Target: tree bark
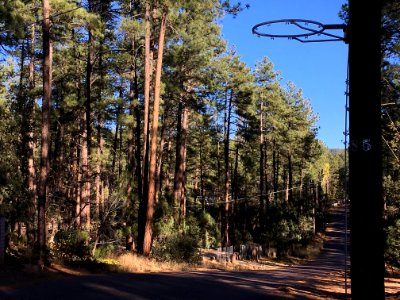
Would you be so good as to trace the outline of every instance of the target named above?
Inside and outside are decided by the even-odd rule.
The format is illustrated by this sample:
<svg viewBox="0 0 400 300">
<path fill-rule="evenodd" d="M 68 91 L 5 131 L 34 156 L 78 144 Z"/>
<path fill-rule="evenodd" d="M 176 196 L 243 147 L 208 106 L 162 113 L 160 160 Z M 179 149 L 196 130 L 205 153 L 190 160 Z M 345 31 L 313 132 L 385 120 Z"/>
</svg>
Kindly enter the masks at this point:
<svg viewBox="0 0 400 300">
<path fill-rule="evenodd" d="M 161 19 L 160 33 L 159 37 L 157 61 L 155 77 L 154 96 L 153 114 L 152 123 L 150 157 L 149 178 L 148 201 L 146 215 L 146 219 L 143 243 L 143 254 L 147 256 L 149 255 L 151 250 L 152 236 L 153 218 L 155 197 L 156 181 L 156 171 L 157 137 L 158 125 L 160 96 L 161 88 L 161 78 L 165 37 L 167 16 L 168 11 L 167 8 L 163 8 Z"/>
<path fill-rule="evenodd" d="M 147 220 L 148 194 L 149 179 L 148 175 L 149 161 L 149 132 L 148 128 L 149 122 L 150 88 L 151 82 L 151 49 L 150 45 L 151 41 L 151 22 L 150 5 L 149 0 L 145 0 L 145 42 L 144 65 L 144 100 L 143 123 L 143 155 L 141 172 L 142 188 L 140 192 L 142 196 L 142 200 L 139 204 L 138 221 L 138 244 L 137 242 L 138 252 L 144 254 L 144 249 L 145 229 Z"/>
<path fill-rule="evenodd" d="M 130 104 L 130 115 L 135 116 L 136 120 L 136 125 L 128 130 L 128 166 L 128 182 L 127 191 L 128 205 L 132 208 L 128 211 L 132 214 L 127 216 L 127 227 L 130 228 L 133 224 L 134 217 L 132 213 L 135 205 L 135 194 L 137 195 L 138 201 L 140 204 L 142 200 L 142 182 L 141 159 L 141 144 L 140 140 L 141 134 L 141 121 L 139 103 L 138 94 L 139 96 L 136 68 L 136 57 L 134 54 L 135 44 L 132 40 L 132 57 L 131 72 L 129 96 Z M 126 234 L 126 250 L 133 250 L 134 241 L 131 233 Z M 137 187 L 136 194 L 134 191 L 134 183 L 136 179 Z"/>
<path fill-rule="evenodd" d="M 102 163 L 101 158 L 103 150 L 103 139 L 101 133 L 102 123 L 102 119 L 100 113 L 98 117 L 97 134 L 96 159 L 96 166 L 95 187 L 96 191 L 95 202 L 95 218 L 99 218 L 101 213 L 100 209 L 101 195 L 103 191 L 102 190 L 101 174 L 102 170 Z"/>
<path fill-rule="evenodd" d="M 143 198 L 143 186 L 142 184 L 143 182 L 141 164 L 141 122 L 139 102 L 137 96 L 138 98 L 138 89 L 137 76 L 135 72 L 135 78 L 133 84 L 134 84 L 134 88 L 136 100 L 134 108 L 134 110 L 136 118 L 136 148 L 135 155 L 136 165 L 135 172 L 137 180 L 137 189 L 138 199 L 139 203 L 141 203 Z M 135 67 L 135 71 L 136 73 L 136 69 Z"/>
<path fill-rule="evenodd" d="M 231 231 L 230 237 L 231 235 L 232 244 L 236 244 L 236 234 L 235 236 L 236 228 L 236 223 L 237 223 L 235 219 L 237 215 L 238 209 L 238 204 L 237 204 L 239 189 L 239 179 L 238 181 L 239 171 L 238 169 L 239 165 L 239 142 L 238 138 L 239 134 L 237 132 L 237 139 L 235 147 L 235 153 L 234 166 L 233 175 L 232 196 L 232 200 L 234 200 L 234 202 L 232 202 L 231 212 L 230 225 L 231 228 L 230 233 Z"/>
<path fill-rule="evenodd" d="M 179 224 L 185 219 L 186 215 L 186 199 L 185 195 L 186 173 L 186 150 L 187 136 L 189 121 L 188 123 L 189 112 L 188 108 L 184 106 L 185 105 L 180 101 L 178 112 L 178 121 L 176 151 L 176 160 L 174 182 L 174 196 L 176 203 L 180 207 Z"/>
<path fill-rule="evenodd" d="M 21 44 L 19 74 L 19 82 L 16 97 L 18 107 L 18 111 L 21 115 L 20 134 L 22 138 L 22 142 L 19 148 L 19 153 L 22 175 L 27 186 L 28 186 L 28 162 L 27 157 L 25 154 L 28 149 L 29 138 L 27 137 L 29 113 L 27 112 L 28 108 L 27 105 L 29 100 L 27 100 L 24 84 L 24 76 L 25 78 L 24 67 L 25 60 L 26 58 L 25 39 L 22 39 Z M 15 221 L 16 223 L 14 227 L 14 231 L 18 233 L 18 237 L 21 237 L 21 222 Z M 16 215 L 14 218 L 19 219 Z M 10 222 L 14 223 L 14 219 Z"/>
<path fill-rule="evenodd" d="M 129 110 L 130 115 L 135 118 L 136 123 L 135 127 L 132 126 L 128 131 L 128 154 L 127 152 L 129 178 L 127 190 L 127 195 L 130 205 L 134 205 L 134 190 L 133 190 L 135 179 L 137 183 L 137 188 L 136 193 L 140 204 L 142 197 L 142 187 L 141 164 L 141 143 L 140 139 L 141 135 L 141 121 L 139 103 L 138 94 L 139 96 L 137 77 L 137 66 L 135 52 L 135 41 L 133 40 L 131 44 L 132 56 L 131 73 L 130 82 L 129 99 L 130 103 Z"/>
<path fill-rule="evenodd" d="M 264 139 L 264 178 L 265 184 L 264 188 L 265 198 L 265 215 L 268 213 L 270 200 L 270 186 L 268 172 L 268 159 L 267 142 L 265 136 Z"/>
<path fill-rule="evenodd" d="M 83 118 L 82 131 L 81 167 L 82 174 L 81 197 L 81 212 L 80 216 L 81 220 L 81 225 L 83 225 L 86 230 L 90 230 L 90 192 L 91 188 L 89 159 L 91 144 L 91 101 L 92 83 L 92 79 L 94 60 L 94 44 L 91 28 L 89 28 L 88 31 L 89 38 L 88 39 L 88 52 L 86 68 L 86 94 L 85 109 Z M 91 1 L 89 1 L 89 11 L 92 11 Z"/>
<path fill-rule="evenodd" d="M 34 156 L 35 149 L 36 145 L 35 145 L 33 128 L 34 124 L 35 106 L 35 98 L 33 94 L 35 87 L 35 78 L 34 74 L 35 70 L 35 35 L 35 24 L 33 24 L 31 31 L 31 43 L 30 52 L 29 71 L 28 86 L 29 90 L 28 103 L 28 130 L 27 134 L 28 140 L 28 149 L 27 154 L 28 172 L 27 185 L 30 196 L 32 209 L 30 212 L 32 217 L 36 214 L 34 212 L 34 208 L 37 204 L 36 201 L 37 197 L 36 184 L 36 179 L 35 181 L 36 174 Z M 32 244 L 34 240 L 33 227 L 32 225 L 28 223 L 28 242 Z"/>
<path fill-rule="evenodd" d="M 277 149 L 276 148 L 276 143 L 274 139 L 273 146 L 273 186 L 274 196 L 274 200 L 277 201 L 278 197 L 279 179 L 279 153 Z"/>
<path fill-rule="evenodd" d="M 171 190 L 173 189 L 173 187 L 171 188 L 171 179 L 173 171 L 172 170 L 172 163 L 169 162 L 171 162 L 173 158 L 172 151 L 172 142 L 170 136 L 168 140 L 167 152 L 166 157 L 167 155 L 167 167 L 168 165 L 165 175 L 161 177 L 164 179 L 165 179 L 165 185 L 164 183 L 166 193 L 169 194 L 171 194 Z"/>
<path fill-rule="evenodd" d="M 48 202 L 48 196 L 47 192 L 48 182 L 48 168 L 49 154 L 50 138 L 51 108 L 52 71 L 52 43 L 50 35 L 51 26 L 50 21 L 50 7 L 49 0 L 42 0 L 43 16 L 42 26 L 43 38 L 43 89 L 42 112 L 41 146 L 40 176 L 38 196 L 38 231 L 37 235 L 38 239 L 38 244 L 39 264 L 42 264 L 47 261 L 46 223 L 46 210 Z"/>
<path fill-rule="evenodd" d="M 84 112 L 82 119 L 82 134 L 81 145 L 80 158 L 81 162 L 80 166 L 81 170 L 80 175 L 81 176 L 80 181 L 80 211 L 79 216 L 80 220 L 79 224 L 85 228 L 85 229 L 89 229 L 90 223 L 90 188 L 89 173 L 88 140 L 87 121 L 86 123 L 87 117 L 87 112 Z"/>
<path fill-rule="evenodd" d="M 224 216 L 223 237 L 224 235 L 223 243 L 224 247 L 229 245 L 229 195 L 230 187 L 229 164 L 229 145 L 230 129 L 231 109 L 233 97 L 233 93 L 231 90 L 229 96 L 227 90 L 226 93 L 225 108 L 224 127 L 225 132 L 224 137 L 224 174 L 225 172 L 224 181 L 224 200 L 225 204 L 224 209 Z"/>
<path fill-rule="evenodd" d="M 149 128 L 148 130 L 149 122 L 149 111 L 150 99 L 151 73 L 151 56 L 152 58 L 151 49 L 151 23 L 150 4 L 148 0 L 145 0 L 145 40 L 144 77 L 144 112 L 143 121 L 144 119 L 143 128 L 143 163 L 142 180 L 147 180 L 147 175 L 146 177 L 145 171 L 147 168 L 148 161 L 145 160 L 146 157 L 148 160 L 148 148 Z M 147 193 L 145 190 L 143 193 Z"/>
<path fill-rule="evenodd" d="M 183 127 L 183 112 L 184 110 L 182 101 L 180 101 L 178 105 L 177 119 L 176 150 L 175 163 L 174 184 L 174 188 L 173 190 L 175 206 L 179 206 L 181 210 L 178 217 L 178 224 L 182 218 L 182 209 L 181 204 L 183 195 L 182 194 L 184 183 L 185 170 L 184 169 L 184 153 L 186 149 L 184 149 L 185 145 L 184 144 L 184 135 L 185 135 Z"/>
<path fill-rule="evenodd" d="M 101 110 L 97 112 L 97 116 L 96 153 L 96 161 L 95 186 L 95 217 L 98 221 L 102 212 L 100 210 L 100 204 L 102 196 L 103 190 L 102 176 L 103 168 L 102 162 L 103 144 L 102 132 L 103 122 L 103 113 Z M 100 84 L 97 90 L 97 100 L 102 106 L 102 92 L 104 88 L 104 77 L 105 75 L 103 61 L 103 52 L 104 51 L 100 50 L 98 59 L 98 63 L 100 75 Z M 104 37 L 100 42 L 100 48 L 101 50 L 104 44 Z M 104 11 L 101 12 L 104 13 Z"/>
<path fill-rule="evenodd" d="M 79 228 L 81 224 L 80 220 L 81 210 L 81 180 L 82 176 L 81 171 L 81 142 L 82 138 L 80 135 L 83 122 L 82 121 L 83 114 L 80 112 L 77 113 L 78 117 L 77 122 L 81 126 L 75 134 L 74 139 L 71 151 L 71 156 L 73 160 L 71 168 L 73 181 L 74 182 L 71 193 L 75 202 L 75 210 L 71 213 L 73 214 L 74 224 L 75 228 Z M 81 103 L 82 97 L 82 89 L 83 91 L 81 80 L 81 69 L 78 62 L 75 72 L 75 87 L 76 93 L 77 103 Z M 72 39 L 75 46 L 78 44 L 75 34 L 74 30 L 72 30 Z M 77 50 L 77 47 L 73 47 L 73 56 L 80 58 L 79 53 Z"/>
<path fill-rule="evenodd" d="M 118 105 L 116 113 L 116 120 L 115 131 L 113 141 L 112 152 L 112 156 L 111 171 L 113 175 L 112 176 L 114 177 L 116 161 L 117 161 L 118 145 L 118 137 L 120 125 L 120 121 L 121 107 L 122 106 Z"/>
<path fill-rule="evenodd" d="M 206 201 L 205 203 L 204 186 L 204 171 L 203 152 L 203 148 L 202 146 L 203 142 L 201 139 L 199 142 L 199 160 L 200 166 L 199 164 L 200 170 L 200 194 L 201 200 L 202 210 L 205 211 L 205 207 Z"/>
<path fill-rule="evenodd" d="M 292 159 L 292 155 L 289 150 L 288 161 L 288 201 L 289 203 L 293 203 L 293 174 Z"/>
<path fill-rule="evenodd" d="M 120 180 L 122 173 L 122 165 L 123 141 L 123 126 L 121 125 L 119 129 L 119 143 L 118 160 L 118 180 Z"/>
<path fill-rule="evenodd" d="M 259 171 L 259 194 L 260 192 L 259 201 L 259 217 L 260 225 L 263 224 L 264 214 L 264 208 L 265 204 L 264 203 L 266 198 L 265 191 L 265 179 L 264 175 L 265 175 L 264 163 L 265 159 L 264 154 L 265 156 L 264 145 L 264 135 L 263 126 L 264 128 L 263 119 L 263 100 L 261 97 L 260 102 L 260 123 L 259 132 L 260 136 L 259 147 L 260 152 Z"/>
<path fill-rule="evenodd" d="M 159 156 L 157 164 L 156 179 L 155 202 L 157 203 L 159 198 L 159 194 L 161 191 L 161 174 L 163 162 L 163 160 L 164 154 L 163 156 L 165 142 L 166 136 L 166 131 L 167 126 L 166 121 L 166 112 L 164 112 L 163 122 L 161 132 L 160 147 Z"/>
<path fill-rule="evenodd" d="M 55 183 L 54 191 L 58 193 L 62 197 L 64 196 L 66 191 L 65 188 L 65 171 L 64 167 L 65 161 L 65 112 L 62 106 L 60 104 L 59 112 L 59 116 L 57 122 L 57 130 L 55 142 L 55 153 L 52 164 L 54 166 L 52 172 L 56 178 Z M 59 101 L 63 101 L 62 97 Z M 58 204 L 63 205 L 62 202 Z"/>
</svg>

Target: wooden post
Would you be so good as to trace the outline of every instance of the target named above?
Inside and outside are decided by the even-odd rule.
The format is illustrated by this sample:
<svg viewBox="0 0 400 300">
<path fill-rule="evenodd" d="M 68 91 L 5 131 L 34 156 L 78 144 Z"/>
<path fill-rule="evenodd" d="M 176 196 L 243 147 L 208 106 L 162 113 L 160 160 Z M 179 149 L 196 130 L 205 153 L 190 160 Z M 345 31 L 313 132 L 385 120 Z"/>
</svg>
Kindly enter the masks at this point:
<svg viewBox="0 0 400 300">
<path fill-rule="evenodd" d="M 362 1 L 349 0 L 349 29 L 348 33 L 349 49 L 349 77 L 350 81 L 349 122 L 350 143 L 349 148 L 349 184 L 351 244 L 351 281 L 352 299 L 385 299 L 384 280 L 384 265 L 383 212 L 382 165 L 381 127 L 380 123 L 381 115 L 381 22 L 381 1 L 372 1 L 367 3 Z"/>
</svg>

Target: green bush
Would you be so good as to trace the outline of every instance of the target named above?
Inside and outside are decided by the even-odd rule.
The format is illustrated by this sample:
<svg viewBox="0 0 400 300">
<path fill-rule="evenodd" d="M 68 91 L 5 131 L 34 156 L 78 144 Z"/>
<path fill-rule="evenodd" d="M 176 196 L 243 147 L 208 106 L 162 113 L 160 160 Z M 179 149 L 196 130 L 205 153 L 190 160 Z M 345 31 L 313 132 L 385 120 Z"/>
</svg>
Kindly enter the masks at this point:
<svg viewBox="0 0 400 300">
<path fill-rule="evenodd" d="M 153 250 L 153 256 L 157 259 L 162 261 L 166 261 L 195 263 L 199 262 L 198 240 L 191 236 L 178 233 L 170 235 L 161 240 L 157 241 L 154 245 Z"/>
<path fill-rule="evenodd" d="M 56 233 L 54 239 L 54 244 L 55 256 L 61 259 L 74 260 L 83 260 L 87 259 L 90 255 L 89 242 L 89 235 L 86 231 L 71 229 L 69 230 L 61 230 Z"/>
<path fill-rule="evenodd" d="M 385 259 L 389 264 L 393 266 L 400 267 L 400 220 L 397 220 L 395 224 L 391 226 L 389 226 L 386 232 L 387 233 L 386 240 L 386 244 Z"/>
<path fill-rule="evenodd" d="M 277 255 L 280 258 L 288 255 L 293 245 L 300 243 L 306 246 L 312 239 L 314 232 L 313 224 L 314 225 L 312 217 L 304 216 L 297 217 L 297 213 L 294 208 L 284 203 L 271 204 L 268 219 L 268 231 L 263 235 L 266 243 L 269 244 L 276 244 L 278 251 Z"/>
<path fill-rule="evenodd" d="M 200 234 L 198 238 L 202 241 L 201 242 L 202 247 L 207 248 L 213 247 L 217 246 L 217 245 L 220 240 L 220 233 L 218 229 L 218 225 L 214 219 L 209 213 L 201 211 L 197 217 L 197 223 L 198 221 L 197 227 L 200 231 Z"/>
<path fill-rule="evenodd" d="M 201 239 L 201 232 L 196 218 L 190 216 L 180 225 L 175 224 L 173 217 L 170 216 L 160 220 L 155 225 L 155 239 L 152 253 L 155 258 L 161 261 L 186 262 L 191 263 L 196 263 L 199 258 L 198 249 Z"/>
<path fill-rule="evenodd" d="M 115 246 L 112 244 L 105 244 L 96 248 L 94 255 L 95 258 L 97 259 L 102 258 L 106 258 L 110 257 L 113 253 L 115 249 Z"/>
</svg>

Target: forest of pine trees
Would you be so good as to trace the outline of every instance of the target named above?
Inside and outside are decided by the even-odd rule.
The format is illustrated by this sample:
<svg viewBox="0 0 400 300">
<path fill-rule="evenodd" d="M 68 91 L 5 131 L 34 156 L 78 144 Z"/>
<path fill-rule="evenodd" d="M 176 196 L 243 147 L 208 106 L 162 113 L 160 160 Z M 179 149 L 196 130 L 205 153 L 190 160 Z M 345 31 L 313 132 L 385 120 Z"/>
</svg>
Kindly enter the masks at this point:
<svg viewBox="0 0 400 300">
<path fill-rule="evenodd" d="M 292 82 L 285 84 L 270 60 L 264 56 L 253 69 L 246 65 L 235 51 L 221 38 L 219 20 L 226 14 L 236 14 L 246 7 L 237 2 L 214 0 L 132 0 L 111 1 L 89 0 L 79 3 L 69 0 L 35 1 L 10 0 L 0 2 L 0 212 L 7 219 L 9 243 L 20 243 L 35 251 L 31 254 L 38 260 L 49 260 L 49 253 L 74 251 L 67 247 L 82 242 L 89 256 L 109 245 L 121 246 L 147 256 L 160 253 L 173 243 L 186 242 L 185 246 L 195 249 L 201 247 L 235 246 L 249 242 L 277 247 L 279 256 L 286 255 L 293 244 L 307 244 L 317 232 L 323 230 L 326 210 L 333 201 L 344 198 L 344 151 L 330 151 L 317 137 L 317 115 L 312 110 L 310 102 Z M 388 1 L 385 11 L 384 102 L 382 117 L 384 123 L 385 201 L 386 205 L 387 261 L 399 265 L 400 253 L 395 246 L 400 242 L 399 153 L 399 70 L 398 61 L 399 3 Z"/>
</svg>

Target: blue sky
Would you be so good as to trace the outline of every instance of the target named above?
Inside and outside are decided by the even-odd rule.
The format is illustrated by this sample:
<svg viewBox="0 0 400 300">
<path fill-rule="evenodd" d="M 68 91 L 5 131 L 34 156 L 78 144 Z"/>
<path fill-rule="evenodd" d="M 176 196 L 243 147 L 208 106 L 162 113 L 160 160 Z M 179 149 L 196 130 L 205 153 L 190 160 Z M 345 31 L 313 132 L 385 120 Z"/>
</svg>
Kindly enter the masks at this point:
<svg viewBox="0 0 400 300">
<path fill-rule="evenodd" d="M 230 46 L 235 46 L 237 53 L 251 68 L 266 55 L 273 62 L 276 71 L 280 71 L 284 82 L 291 81 L 299 88 L 303 90 L 305 98 L 309 99 L 315 113 L 319 115 L 318 127 L 320 127 L 318 137 L 328 148 L 344 148 L 344 129 L 346 77 L 347 67 L 347 52 L 348 46 L 343 42 L 308 43 L 304 44 L 294 40 L 280 39 L 272 39 L 265 37 L 258 37 L 252 34 L 251 30 L 253 26 L 264 21 L 280 19 L 305 19 L 318 21 L 324 24 L 342 24 L 343 22 L 338 16 L 341 7 L 345 0 L 242 0 L 243 5 L 249 3 L 250 7 L 242 12 L 235 18 L 227 15 L 222 22 L 222 35 L 228 42 Z M 340 35 L 340 31 L 329 31 Z"/>
</svg>

